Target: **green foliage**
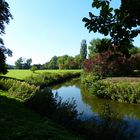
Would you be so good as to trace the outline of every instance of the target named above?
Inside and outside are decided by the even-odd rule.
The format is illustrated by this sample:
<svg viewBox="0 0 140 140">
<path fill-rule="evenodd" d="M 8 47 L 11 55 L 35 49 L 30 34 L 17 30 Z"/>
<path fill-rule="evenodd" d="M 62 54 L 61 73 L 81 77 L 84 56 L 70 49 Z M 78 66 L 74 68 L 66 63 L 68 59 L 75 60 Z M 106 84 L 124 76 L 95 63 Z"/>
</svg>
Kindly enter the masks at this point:
<svg viewBox="0 0 140 140">
<path fill-rule="evenodd" d="M 30 69 L 31 67 L 32 59 L 30 58 L 29 60 L 28 58 L 24 64 L 24 69 Z"/>
<path fill-rule="evenodd" d="M 25 82 L 21 82 L 16 80 L 10 79 L 0 79 L 0 85 L 1 89 L 8 91 L 10 95 L 18 99 L 22 100 L 26 100 L 35 94 L 39 89 L 40 88 L 33 85 L 29 85 L 29 84 Z"/>
<path fill-rule="evenodd" d="M 90 85 L 98 80 L 102 79 L 102 77 L 99 77 L 101 76 L 94 73 L 88 73 L 88 74 L 84 72 L 83 72 L 81 76 L 81 83 L 85 85 L 86 87 L 90 87 L 93 85 Z"/>
<path fill-rule="evenodd" d="M 78 77 L 80 76 L 81 72 L 75 71 L 71 72 L 67 72 L 57 73 L 46 72 L 45 74 L 45 72 L 38 75 L 32 75 L 26 78 L 25 80 L 29 83 L 41 86 L 42 87 L 54 84 L 60 83 L 65 81 L 71 78 Z"/>
<path fill-rule="evenodd" d="M 70 58 L 70 56 L 66 55 L 62 55 L 64 56 L 59 56 L 58 59 L 58 65 L 59 69 L 68 69 L 68 62 Z"/>
<path fill-rule="evenodd" d="M 90 43 L 89 47 L 88 45 L 89 53 L 89 58 L 93 58 L 91 57 L 95 56 L 96 53 L 101 53 L 106 51 L 110 49 L 111 49 L 110 46 L 111 44 L 110 39 L 105 38 L 101 39 L 97 38 L 98 39 L 93 39 Z"/>
<path fill-rule="evenodd" d="M 82 62 L 86 59 L 87 55 L 87 45 L 86 40 L 82 40 L 81 45 L 80 51 L 80 55 Z"/>
<path fill-rule="evenodd" d="M 5 63 L 6 59 L 6 58 L 1 48 L 0 51 L 0 76 L 2 74 L 6 74 L 7 72 L 7 67 Z"/>
<path fill-rule="evenodd" d="M 48 67 L 48 69 L 58 69 L 58 58 L 59 57 L 55 56 L 54 57 L 53 56 L 49 62 Z"/>
<path fill-rule="evenodd" d="M 140 83 L 138 82 L 139 83 L 122 82 L 110 82 L 106 80 L 99 80 L 95 82 L 90 81 L 90 78 L 88 82 L 91 84 L 87 84 L 90 86 L 88 87 L 90 92 L 94 95 L 100 98 L 104 98 L 114 100 L 116 100 L 120 102 L 133 103 L 140 103 Z"/>
<path fill-rule="evenodd" d="M 28 108 L 21 102 L 20 101 L 10 97 L 8 93 L 0 91 L 0 127 L 0 139 L 3 140 L 13 140 L 17 139 L 24 140 L 49 140 L 47 139 L 56 140 L 81 140 L 81 138 L 76 137 L 72 135 L 73 134 L 69 132 L 63 127 L 62 127 L 56 123 L 55 123 L 49 119 L 45 118 L 43 118 L 32 110 Z"/>
<path fill-rule="evenodd" d="M 134 54 L 140 53 L 140 48 L 138 47 L 134 47 L 130 49 L 129 52 L 131 55 L 136 55 Z"/>
<path fill-rule="evenodd" d="M 131 57 L 129 59 L 131 68 L 133 71 L 136 70 L 140 70 L 140 53 L 138 53 L 131 55 Z"/>
<path fill-rule="evenodd" d="M 82 63 L 82 61 L 80 55 L 81 54 L 77 55 L 76 55 L 74 59 L 75 59 L 75 61 L 77 64 L 77 69 L 81 69 Z"/>
<path fill-rule="evenodd" d="M 11 21 L 9 20 L 12 19 L 12 16 L 9 10 L 9 6 L 7 2 L 4 0 L 0 0 L 0 74 L 5 74 L 7 73 L 6 58 L 6 54 L 8 54 L 8 56 L 12 56 L 12 51 L 6 48 L 5 48 L 3 40 L 1 37 L 4 33 L 5 35 L 5 24 L 7 24 Z"/>
<path fill-rule="evenodd" d="M 37 67 L 36 66 L 32 66 L 30 70 L 31 70 L 34 74 L 37 69 Z"/>
<path fill-rule="evenodd" d="M 32 59 L 31 58 L 26 60 L 22 57 L 21 57 L 15 61 L 15 69 L 30 69 L 31 67 Z"/>
<path fill-rule="evenodd" d="M 49 88 L 45 88 L 43 89 L 42 89 L 33 96 L 26 101 L 26 105 L 28 105 L 29 106 L 43 116 L 47 116 L 47 117 L 51 116 L 54 111 L 56 107 L 56 102 L 54 98 L 53 99 L 53 95 L 51 91 L 52 90 L 47 89 Z"/>
<path fill-rule="evenodd" d="M 64 102 L 62 102 L 62 99 L 58 96 L 57 95 L 54 97 L 50 89 L 45 88 L 43 89 L 42 89 L 36 94 L 26 101 L 26 104 L 34 110 L 38 112 L 41 116 L 45 116 L 62 125 L 70 128 L 70 124 L 71 126 L 77 119 L 78 113 L 76 109 L 76 105 L 74 101 L 72 100 L 68 100 Z"/>
<path fill-rule="evenodd" d="M 110 1 L 112 0 L 94 0 L 92 4 L 92 7 L 100 10 L 98 15 L 92 14 L 94 13 L 89 12 L 89 18 L 83 18 L 84 23 L 85 21 L 85 26 L 89 31 L 89 32 L 93 31 L 94 33 L 98 32 L 106 36 L 109 35 L 111 38 L 111 48 L 115 51 L 121 52 L 122 53 L 127 57 L 129 57 L 129 49 L 132 48 L 133 44 L 132 46 L 133 38 L 136 37 L 140 32 L 140 28 L 139 30 L 140 22 L 139 12 L 140 2 L 137 0 L 128 0 L 127 4 L 125 0 L 121 0 L 121 4 L 120 8 L 116 9 L 110 6 Z M 136 10 L 131 10 L 134 9 Z"/>
<path fill-rule="evenodd" d="M 80 64 L 81 64 L 76 57 L 68 56 L 69 55 L 65 55 L 61 56 L 56 57 L 58 56 L 51 57 L 53 58 L 49 61 L 50 62 L 45 63 L 45 68 L 48 69 L 80 69 Z"/>
<path fill-rule="evenodd" d="M 24 61 L 22 57 L 21 57 L 17 60 L 16 60 L 15 64 L 15 68 L 18 69 L 23 69 L 23 61 Z"/>
</svg>

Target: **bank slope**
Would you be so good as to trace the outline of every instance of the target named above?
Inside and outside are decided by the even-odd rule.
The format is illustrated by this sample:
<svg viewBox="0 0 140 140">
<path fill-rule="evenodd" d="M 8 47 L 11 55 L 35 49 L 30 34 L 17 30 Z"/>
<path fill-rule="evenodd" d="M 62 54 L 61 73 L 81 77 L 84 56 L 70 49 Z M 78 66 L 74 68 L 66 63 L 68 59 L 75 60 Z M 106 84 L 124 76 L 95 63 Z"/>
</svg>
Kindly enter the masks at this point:
<svg viewBox="0 0 140 140">
<path fill-rule="evenodd" d="M 67 140 L 79 140 L 79 139 L 70 134 L 68 131 L 64 130 L 64 128 L 45 118 L 43 118 L 31 110 L 26 107 L 25 107 L 23 103 L 11 97 L 9 97 L 7 93 L 2 91 L 0 91 L 0 139 L 3 140 L 13 140 L 17 139 L 24 140 Z"/>
</svg>

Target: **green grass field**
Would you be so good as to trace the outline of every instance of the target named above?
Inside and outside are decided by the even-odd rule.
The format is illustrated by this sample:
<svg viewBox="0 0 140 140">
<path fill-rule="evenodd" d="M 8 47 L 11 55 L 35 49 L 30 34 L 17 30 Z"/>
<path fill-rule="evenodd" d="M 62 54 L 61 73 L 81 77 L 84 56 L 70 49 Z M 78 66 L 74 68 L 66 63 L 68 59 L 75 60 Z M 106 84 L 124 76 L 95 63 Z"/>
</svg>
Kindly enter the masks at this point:
<svg viewBox="0 0 140 140">
<path fill-rule="evenodd" d="M 78 72 L 79 71 L 79 72 L 83 70 L 38 70 L 34 73 L 32 71 L 28 70 L 8 70 L 8 73 L 5 75 L 4 76 L 18 79 L 23 80 L 27 77 L 33 75 L 37 75 L 41 73 L 47 72 L 52 73 L 57 73 L 72 72 Z"/>
</svg>

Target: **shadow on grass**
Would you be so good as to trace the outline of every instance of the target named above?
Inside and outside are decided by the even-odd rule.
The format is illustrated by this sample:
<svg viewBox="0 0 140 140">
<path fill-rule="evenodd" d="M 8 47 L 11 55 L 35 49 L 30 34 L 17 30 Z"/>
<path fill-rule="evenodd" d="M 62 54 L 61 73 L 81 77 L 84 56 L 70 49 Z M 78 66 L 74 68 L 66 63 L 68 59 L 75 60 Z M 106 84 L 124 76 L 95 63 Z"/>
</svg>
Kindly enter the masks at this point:
<svg viewBox="0 0 140 140">
<path fill-rule="evenodd" d="M 58 139 L 63 140 L 67 140 L 65 139 L 73 140 L 71 139 L 76 140 L 76 138 L 72 137 L 68 132 L 59 126 L 52 122 L 42 118 L 37 114 L 31 110 L 29 109 L 21 102 L 11 98 L 7 98 L 6 96 L 1 96 L 0 94 L 0 140 L 20 140 L 49 140 L 47 139 L 56 140 Z"/>
</svg>

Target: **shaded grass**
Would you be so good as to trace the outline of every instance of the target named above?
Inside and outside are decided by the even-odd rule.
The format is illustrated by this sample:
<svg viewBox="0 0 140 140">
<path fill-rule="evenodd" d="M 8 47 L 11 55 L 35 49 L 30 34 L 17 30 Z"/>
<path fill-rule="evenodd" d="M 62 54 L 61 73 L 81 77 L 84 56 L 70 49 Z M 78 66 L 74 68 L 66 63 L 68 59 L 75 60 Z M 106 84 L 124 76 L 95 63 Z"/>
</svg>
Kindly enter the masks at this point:
<svg viewBox="0 0 140 140">
<path fill-rule="evenodd" d="M 32 75 L 34 76 L 38 76 L 37 75 L 45 72 L 52 73 L 60 73 L 75 72 L 80 72 L 83 70 L 38 70 L 34 72 L 36 73 L 31 72 L 33 71 L 27 70 L 8 70 L 8 73 L 4 76 L 17 79 L 23 80 Z"/>
<path fill-rule="evenodd" d="M 47 139 L 54 140 L 78 140 L 78 138 L 76 138 L 69 133 L 62 127 L 45 118 L 42 118 L 37 114 L 28 108 L 21 102 L 20 101 L 10 97 L 6 92 L 0 91 L 0 139 L 3 140 L 14 140 L 18 139 L 23 140 L 49 140 Z"/>
</svg>

